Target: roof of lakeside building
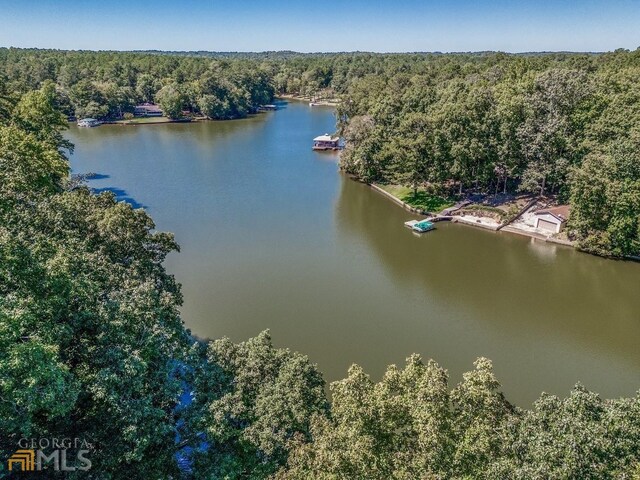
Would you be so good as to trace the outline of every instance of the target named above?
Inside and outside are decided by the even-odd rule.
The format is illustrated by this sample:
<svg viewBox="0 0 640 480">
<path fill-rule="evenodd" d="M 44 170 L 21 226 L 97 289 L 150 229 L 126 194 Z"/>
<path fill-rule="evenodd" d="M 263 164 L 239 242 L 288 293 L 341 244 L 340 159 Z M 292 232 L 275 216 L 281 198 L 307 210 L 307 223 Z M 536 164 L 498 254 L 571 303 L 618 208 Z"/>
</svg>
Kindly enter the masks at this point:
<svg viewBox="0 0 640 480">
<path fill-rule="evenodd" d="M 329 135 L 327 132 L 326 134 L 316 137 L 312 140 L 316 141 L 333 142 L 339 141 L 339 137 L 335 136 L 336 137 Z"/>
<path fill-rule="evenodd" d="M 157 105 L 149 103 L 142 103 L 144 104 L 136 105 L 135 109 L 143 109 L 147 111 L 161 111 L 161 108 Z"/>
<path fill-rule="evenodd" d="M 536 215 L 549 214 L 557 218 L 562 221 L 566 221 L 570 214 L 570 205 L 562 205 L 556 207 L 540 210 L 535 212 Z"/>
</svg>

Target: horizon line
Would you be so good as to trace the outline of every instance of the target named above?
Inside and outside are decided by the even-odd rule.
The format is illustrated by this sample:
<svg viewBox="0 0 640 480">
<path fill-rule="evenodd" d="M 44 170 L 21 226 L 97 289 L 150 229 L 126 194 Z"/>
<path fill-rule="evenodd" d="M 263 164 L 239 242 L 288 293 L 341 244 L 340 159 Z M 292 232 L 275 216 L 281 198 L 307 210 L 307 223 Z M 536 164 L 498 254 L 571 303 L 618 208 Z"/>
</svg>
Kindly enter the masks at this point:
<svg viewBox="0 0 640 480">
<path fill-rule="evenodd" d="M 441 55 L 490 54 L 522 55 L 531 54 L 600 54 L 613 53 L 621 51 L 632 52 L 640 50 L 640 46 L 633 50 L 622 47 L 611 50 L 586 51 L 576 50 L 535 50 L 521 51 L 491 50 L 445 51 L 438 50 L 394 51 L 356 50 L 330 51 L 299 51 L 286 49 L 276 50 L 179 50 L 147 49 L 90 49 L 80 48 L 76 49 L 51 47 L 19 47 L 11 46 L 0 46 L 0 49 L 56 51 L 63 52 L 84 52 L 107 53 L 115 52 L 122 53 L 153 53 L 176 54 L 277 54 L 282 53 L 304 55 L 372 54 L 381 55 L 405 55 L 409 54 L 420 55 Z"/>
</svg>

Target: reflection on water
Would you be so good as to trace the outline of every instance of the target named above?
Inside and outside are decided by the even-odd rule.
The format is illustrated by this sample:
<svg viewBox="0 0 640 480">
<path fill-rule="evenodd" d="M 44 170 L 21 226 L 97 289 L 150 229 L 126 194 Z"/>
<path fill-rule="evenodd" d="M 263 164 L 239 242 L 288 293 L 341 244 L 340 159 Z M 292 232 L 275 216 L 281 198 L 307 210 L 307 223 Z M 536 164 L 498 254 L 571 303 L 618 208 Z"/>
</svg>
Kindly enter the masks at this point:
<svg viewBox="0 0 640 480">
<path fill-rule="evenodd" d="M 529 248 L 532 253 L 535 254 L 539 261 L 542 263 L 552 264 L 555 260 L 557 255 L 557 245 L 533 238 L 531 238 L 529 242 Z"/>
<path fill-rule="evenodd" d="M 199 336 L 213 338 L 226 335 L 239 342 L 269 327 L 277 344 L 307 353 L 331 381 L 344 377 L 351 362 L 360 363 L 377 378 L 389 363 L 402 363 L 412 351 L 437 360 L 457 380 L 481 354 L 492 359 L 509 399 L 526 405 L 544 390 L 564 395 L 577 380 L 607 397 L 632 394 L 640 387 L 640 286 L 640 265 L 594 258 L 564 247 L 458 225 L 438 224 L 436 230 L 418 238 L 401 225 L 412 216 L 363 185 L 338 174 L 335 154 L 312 153 L 309 142 L 316 135 L 333 130 L 333 110 L 310 108 L 305 103 L 292 103 L 285 109 L 238 121 L 72 130 L 70 136 L 77 146 L 72 163 L 75 172 L 99 172 L 108 176 L 90 181 L 95 188 L 113 188 L 149 210 L 160 230 L 174 231 L 182 252 L 170 256 L 166 265 L 183 285 L 185 304 L 181 312 L 187 325 Z"/>
<path fill-rule="evenodd" d="M 456 372 L 469 367 L 458 362 L 461 351 L 492 358 L 508 393 L 522 402 L 521 389 L 530 389 L 529 395 L 543 389 L 563 394 L 578 379 L 588 386 L 609 395 L 633 394 L 640 384 L 640 302 L 637 264 L 610 261 L 586 255 L 564 247 L 504 233 L 499 234 L 456 224 L 438 224 L 438 229 L 417 239 L 408 230 L 398 227 L 410 216 L 366 187 L 346 179 L 343 184 L 336 214 L 341 231 L 356 239 L 364 239 L 392 277 L 392 282 L 414 292 L 413 303 L 403 305 L 402 316 L 411 311 L 433 333 L 420 350 Z M 433 332 L 442 330 L 441 337 Z"/>
</svg>

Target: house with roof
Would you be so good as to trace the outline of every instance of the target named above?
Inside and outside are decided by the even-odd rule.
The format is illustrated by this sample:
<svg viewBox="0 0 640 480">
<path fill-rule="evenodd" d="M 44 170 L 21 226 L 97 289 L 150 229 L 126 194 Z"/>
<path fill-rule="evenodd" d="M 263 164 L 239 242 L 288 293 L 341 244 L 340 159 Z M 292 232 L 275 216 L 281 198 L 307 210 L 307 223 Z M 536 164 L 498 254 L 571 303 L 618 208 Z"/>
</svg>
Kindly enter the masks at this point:
<svg viewBox="0 0 640 480">
<path fill-rule="evenodd" d="M 154 104 L 148 103 L 144 103 L 139 105 L 135 106 L 134 111 L 134 116 L 154 117 L 158 117 L 163 115 L 163 113 L 159 106 Z"/>
<path fill-rule="evenodd" d="M 534 213 L 535 217 L 535 228 L 548 232 L 552 234 L 561 232 L 565 226 L 570 214 L 570 205 L 562 205 L 556 207 L 539 210 Z"/>
</svg>

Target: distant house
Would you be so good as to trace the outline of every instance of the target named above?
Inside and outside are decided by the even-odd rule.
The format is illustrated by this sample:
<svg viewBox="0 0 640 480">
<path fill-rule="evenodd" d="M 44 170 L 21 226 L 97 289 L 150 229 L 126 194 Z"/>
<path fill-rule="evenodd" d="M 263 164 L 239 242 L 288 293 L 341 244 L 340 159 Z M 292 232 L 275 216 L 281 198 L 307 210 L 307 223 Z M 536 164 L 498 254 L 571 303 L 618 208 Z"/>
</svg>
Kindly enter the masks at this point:
<svg viewBox="0 0 640 480">
<path fill-rule="evenodd" d="M 540 210 L 534 213 L 536 217 L 535 224 L 535 228 L 553 233 L 558 233 L 562 231 L 570 214 L 570 206 L 566 205 L 562 205 L 557 207 Z"/>
<path fill-rule="evenodd" d="M 137 116 L 154 117 L 158 117 L 163 115 L 163 113 L 159 106 L 154 104 L 148 103 L 142 103 L 144 104 L 137 105 L 134 110 L 134 115 Z"/>
</svg>

